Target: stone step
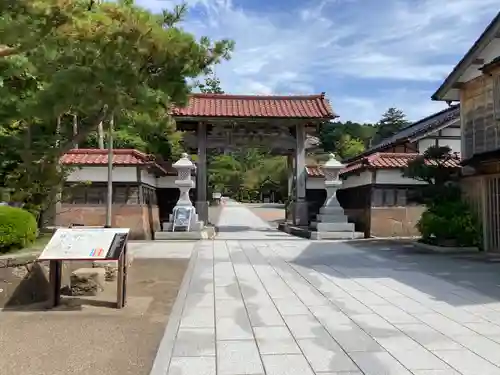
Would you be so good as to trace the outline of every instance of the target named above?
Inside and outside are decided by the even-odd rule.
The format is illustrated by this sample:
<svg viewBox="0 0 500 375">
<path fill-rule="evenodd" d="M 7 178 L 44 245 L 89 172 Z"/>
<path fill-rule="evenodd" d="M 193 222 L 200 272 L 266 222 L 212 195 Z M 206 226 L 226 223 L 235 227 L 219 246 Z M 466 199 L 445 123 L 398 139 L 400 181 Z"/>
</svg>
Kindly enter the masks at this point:
<svg viewBox="0 0 500 375">
<path fill-rule="evenodd" d="M 318 222 L 329 223 L 338 223 L 336 222 L 342 223 L 346 223 L 348 220 L 347 216 L 342 213 L 343 214 L 318 214 L 317 216 L 317 220 Z"/>
<path fill-rule="evenodd" d="M 344 211 L 342 207 L 338 206 L 339 207 L 321 207 L 320 210 L 320 214 L 325 214 L 340 215 L 344 215 Z"/>
<path fill-rule="evenodd" d="M 317 231 L 315 232 L 311 232 L 311 236 L 310 239 L 313 240 L 347 240 L 364 238 L 364 234 L 360 232 L 354 232 L 356 231 L 349 232 L 345 231 L 339 232 L 325 232 Z"/>
<path fill-rule="evenodd" d="M 318 231 L 323 232 L 354 232 L 355 226 L 353 223 L 349 223 L 347 222 L 345 223 L 318 223 L 316 227 Z"/>
</svg>

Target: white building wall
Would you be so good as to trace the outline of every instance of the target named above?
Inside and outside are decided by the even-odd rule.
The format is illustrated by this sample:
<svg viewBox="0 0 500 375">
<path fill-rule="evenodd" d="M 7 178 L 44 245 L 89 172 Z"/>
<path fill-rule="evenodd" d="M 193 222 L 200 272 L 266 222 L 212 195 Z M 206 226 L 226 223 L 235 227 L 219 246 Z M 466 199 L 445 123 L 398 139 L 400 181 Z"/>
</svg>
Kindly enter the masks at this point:
<svg viewBox="0 0 500 375">
<path fill-rule="evenodd" d="M 324 178 L 316 177 L 308 177 L 306 181 L 306 189 L 310 189 L 311 190 L 315 189 L 316 190 L 321 189 L 319 190 L 325 189 L 325 180 Z"/>
<path fill-rule="evenodd" d="M 461 129 L 459 128 L 446 128 L 441 130 L 441 135 L 444 136 L 451 136 L 460 137 L 461 135 Z"/>
<path fill-rule="evenodd" d="M 372 172 L 370 171 L 364 171 L 357 175 L 350 175 L 346 177 L 348 178 L 343 179 L 341 189 L 371 184 L 372 182 Z"/>
<path fill-rule="evenodd" d="M 454 152 L 461 153 L 461 140 L 459 139 L 439 139 L 438 141 L 438 145 L 441 146 L 449 146 L 453 153 Z"/>
<path fill-rule="evenodd" d="M 381 169 L 376 171 L 376 176 L 375 183 L 380 184 L 408 185 L 420 185 L 427 183 L 420 181 L 410 178 L 402 176 L 402 171 L 399 169 L 387 169 L 385 170 Z"/>
<path fill-rule="evenodd" d="M 151 173 L 147 170 L 141 170 L 141 180 L 142 182 L 150 185 L 156 187 L 157 185 L 157 179 L 155 175 Z"/>
<path fill-rule="evenodd" d="M 424 138 L 418 141 L 418 149 L 420 154 L 423 154 L 429 147 L 434 146 L 436 145 L 435 139 Z"/>
<path fill-rule="evenodd" d="M 450 147 L 453 152 L 461 153 L 461 138 L 456 139 L 438 138 L 438 146 L 446 146 Z M 420 154 L 424 153 L 428 148 L 436 144 L 436 138 L 423 138 L 418 141 L 418 149 Z M 453 129 L 446 128 L 442 130 L 443 136 L 460 136 L 460 129 L 451 128 Z M 437 132 L 433 135 L 437 137 Z"/>
<path fill-rule="evenodd" d="M 108 171 L 107 166 L 83 166 L 81 167 L 76 167 L 75 170 L 70 173 L 67 179 L 68 182 L 80 182 L 84 181 L 101 182 L 107 182 L 107 175 Z M 137 170 L 135 166 L 130 167 L 120 166 L 115 166 L 112 172 L 113 182 L 137 182 Z"/>
<path fill-rule="evenodd" d="M 477 57 L 484 60 L 485 65 L 486 64 L 492 61 L 492 60 L 500 55 L 500 38 L 495 38 L 489 44 Z M 483 73 L 478 69 L 479 65 L 471 65 L 464 73 L 460 78 L 458 82 L 467 82 L 481 75 Z"/>
</svg>

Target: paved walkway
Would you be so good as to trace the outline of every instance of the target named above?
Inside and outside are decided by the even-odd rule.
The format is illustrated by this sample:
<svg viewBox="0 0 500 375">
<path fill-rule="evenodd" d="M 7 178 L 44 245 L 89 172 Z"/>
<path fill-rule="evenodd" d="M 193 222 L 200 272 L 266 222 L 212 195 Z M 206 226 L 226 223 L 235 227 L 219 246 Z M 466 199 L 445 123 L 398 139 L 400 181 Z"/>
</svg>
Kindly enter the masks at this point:
<svg viewBox="0 0 500 375">
<path fill-rule="evenodd" d="M 266 221 L 253 213 L 243 205 L 230 199 L 225 198 L 223 202 L 223 208 L 220 214 L 217 226 L 219 231 L 217 239 L 222 240 L 236 239 L 239 240 L 245 239 L 258 240 L 277 240 L 288 239 L 293 240 L 297 238 L 277 230 Z"/>
<path fill-rule="evenodd" d="M 241 375 L 245 374 L 290 375 L 459 375 L 500 375 L 500 273 L 497 265 L 435 255 L 419 254 L 410 246 L 364 242 L 352 243 L 315 242 L 304 240 L 288 240 L 285 235 L 280 241 L 272 240 L 260 241 L 227 239 L 199 242 L 193 252 L 189 282 L 184 284 L 178 297 L 177 320 L 172 314 L 151 375 Z M 231 204 L 221 215 L 221 224 L 228 226 L 250 226 L 251 238 L 265 226 L 243 207 Z"/>
</svg>

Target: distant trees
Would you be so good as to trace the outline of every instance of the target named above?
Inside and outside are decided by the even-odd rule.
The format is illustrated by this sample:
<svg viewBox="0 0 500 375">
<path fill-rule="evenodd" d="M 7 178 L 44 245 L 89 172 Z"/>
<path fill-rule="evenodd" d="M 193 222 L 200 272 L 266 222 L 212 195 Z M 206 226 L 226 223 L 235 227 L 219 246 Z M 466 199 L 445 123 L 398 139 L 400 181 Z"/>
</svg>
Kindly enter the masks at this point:
<svg viewBox="0 0 500 375">
<path fill-rule="evenodd" d="M 328 152 L 334 152 L 342 159 L 352 158 L 361 153 L 366 149 L 378 143 L 382 140 L 394 134 L 411 123 L 406 119 L 406 115 L 401 110 L 394 108 L 390 108 L 382 115 L 381 120 L 374 124 L 364 123 L 359 123 L 350 121 L 342 122 L 341 121 L 324 123 L 320 130 L 319 136 L 323 149 Z"/>
<path fill-rule="evenodd" d="M 410 123 L 406 118 L 406 116 L 403 111 L 395 108 L 391 107 L 383 114 L 381 120 L 377 124 L 377 130 L 374 136 L 373 141 L 374 144 L 379 142 L 388 137 L 389 137 L 410 124 Z"/>
<path fill-rule="evenodd" d="M 228 154 L 216 155 L 211 156 L 209 162 L 209 182 L 210 190 L 216 191 L 241 201 L 260 201 L 260 194 L 269 195 L 273 192 L 276 198 L 285 200 L 288 194 L 287 164 L 286 157 L 282 156 L 273 156 L 266 152 L 251 147 Z"/>
</svg>

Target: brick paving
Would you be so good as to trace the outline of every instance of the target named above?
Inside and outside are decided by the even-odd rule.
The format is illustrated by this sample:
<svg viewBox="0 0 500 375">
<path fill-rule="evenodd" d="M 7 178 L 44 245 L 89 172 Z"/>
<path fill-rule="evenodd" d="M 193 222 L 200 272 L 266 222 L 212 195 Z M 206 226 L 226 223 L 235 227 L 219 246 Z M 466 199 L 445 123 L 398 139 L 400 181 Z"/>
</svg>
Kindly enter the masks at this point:
<svg viewBox="0 0 500 375">
<path fill-rule="evenodd" d="M 500 373 L 500 275 L 498 265 L 443 256 L 418 253 L 411 245 L 363 242 L 353 243 L 315 242 L 282 235 L 278 240 L 267 235 L 274 231 L 243 206 L 233 204 L 223 209 L 220 218 L 221 224 L 233 228 L 226 233 L 245 233 L 245 241 L 231 236 L 219 240 L 198 242 L 192 256 L 193 270 L 179 319 L 175 330 L 170 329 L 172 351 L 160 350 L 156 359 L 165 365 L 157 374 L 178 375 L 315 375 L 495 375 Z"/>
</svg>

